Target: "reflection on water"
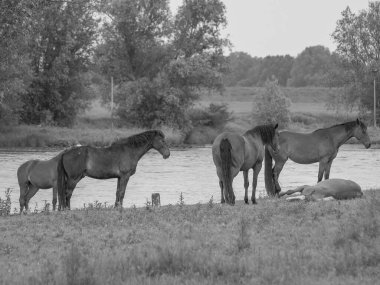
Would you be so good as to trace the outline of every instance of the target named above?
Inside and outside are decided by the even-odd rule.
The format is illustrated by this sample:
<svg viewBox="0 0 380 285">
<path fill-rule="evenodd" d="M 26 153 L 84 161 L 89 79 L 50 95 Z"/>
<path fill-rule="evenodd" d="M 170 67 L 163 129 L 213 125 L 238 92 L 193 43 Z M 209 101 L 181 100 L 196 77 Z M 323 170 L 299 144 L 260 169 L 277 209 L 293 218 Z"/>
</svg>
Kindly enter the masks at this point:
<svg viewBox="0 0 380 285">
<path fill-rule="evenodd" d="M 220 201 L 220 191 L 214 165 L 212 159 L 210 146 L 201 148 L 193 148 L 182 150 L 172 150 L 170 158 L 165 161 L 157 151 L 152 150 L 141 159 L 138 165 L 136 174 L 132 176 L 127 187 L 124 203 L 125 207 L 144 205 L 152 193 L 160 192 L 162 204 L 176 204 L 182 191 L 186 205 L 201 202 L 208 202 L 213 195 L 214 201 Z M 364 149 L 363 146 L 344 145 L 340 150 L 337 157 L 333 162 L 330 178 L 344 178 L 354 180 L 365 189 L 380 187 L 380 149 Z M 18 206 L 19 190 L 16 173 L 19 165 L 30 159 L 48 159 L 56 155 L 59 151 L 0 150 L 0 197 L 4 197 L 5 188 L 12 188 L 12 209 Z M 82 207 L 84 203 L 90 203 L 96 200 L 113 204 L 115 200 L 116 188 L 116 179 L 102 180 L 97 180 L 85 177 L 78 185 L 73 194 L 71 204 L 73 208 Z M 318 164 L 302 165 L 287 161 L 279 180 L 284 191 L 305 184 L 315 184 L 317 179 Z M 41 190 L 32 198 L 30 205 L 32 210 L 37 202 L 41 209 L 46 200 L 51 203 L 52 195 L 52 190 Z M 240 200 L 244 198 L 243 177 L 241 173 L 234 180 L 234 187 L 236 198 Z M 264 182 L 264 166 L 259 175 L 257 190 L 257 197 L 265 195 Z"/>
</svg>

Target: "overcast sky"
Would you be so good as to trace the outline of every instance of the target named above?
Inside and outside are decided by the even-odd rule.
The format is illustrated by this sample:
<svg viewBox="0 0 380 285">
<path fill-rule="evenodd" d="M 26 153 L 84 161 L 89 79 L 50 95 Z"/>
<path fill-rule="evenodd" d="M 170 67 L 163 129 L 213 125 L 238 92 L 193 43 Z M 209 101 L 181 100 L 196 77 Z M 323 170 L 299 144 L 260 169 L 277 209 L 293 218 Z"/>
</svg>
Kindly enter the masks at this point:
<svg viewBox="0 0 380 285">
<path fill-rule="evenodd" d="M 341 13 L 348 5 L 354 13 L 368 8 L 368 0 L 222 0 L 226 7 L 228 24 L 224 34 L 228 34 L 233 46 L 232 51 L 243 51 L 248 53 L 252 56 L 263 57 L 267 55 L 283 55 L 287 54 L 295 56 L 304 50 L 307 46 L 322 45 L 328 47 L 332 52 L 337 47 L 330 36 L 335 29 L 337 20 L 341 18 Z M 182 0 L 169 0 L 171 9 L 175 13 Z"/>
</svg>

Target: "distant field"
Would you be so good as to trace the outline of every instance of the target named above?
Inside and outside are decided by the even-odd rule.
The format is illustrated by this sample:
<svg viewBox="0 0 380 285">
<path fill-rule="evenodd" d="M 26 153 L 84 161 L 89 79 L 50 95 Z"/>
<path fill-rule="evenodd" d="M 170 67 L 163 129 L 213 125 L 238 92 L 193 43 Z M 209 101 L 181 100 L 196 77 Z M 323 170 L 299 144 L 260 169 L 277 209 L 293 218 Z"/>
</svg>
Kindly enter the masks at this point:
<svg viewBox="0 0 380 285">
<path fill-rule="evenodd" d="M 287 87 L 281 89 L 284 93 L 292 102 L 290 109 L 291 112 L 296 112 L 309 113 L 314 115 L 329 114 L 334 114 L 335 112 L 328 109 L 326 103 L 331 102 L 335 93 L 339 92 L 339 90 L 335 88 L 310 87 L 300 88 L 295 88 Z M 235 115 L 247 115 L 252 113 L 253 105 L 255 101 L 255 97 L 265 90 L 261 87 L 227 87 L 223 94 L 215 92 L 209 93 L 205 92 L 197 103 L 201 106 L 207 106 L 211 103 L 223 103 L 227 104 L 230 110 L 234 112 Z"/>
</svg>

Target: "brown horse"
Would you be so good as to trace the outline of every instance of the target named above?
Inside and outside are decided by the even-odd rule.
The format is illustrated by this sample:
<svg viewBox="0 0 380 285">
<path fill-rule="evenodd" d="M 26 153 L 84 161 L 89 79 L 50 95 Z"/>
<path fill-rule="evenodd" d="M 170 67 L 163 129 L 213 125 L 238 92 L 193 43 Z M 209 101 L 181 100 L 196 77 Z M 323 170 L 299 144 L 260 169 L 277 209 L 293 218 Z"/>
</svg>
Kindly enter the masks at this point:
<svg viewBox="0 0 380 285">
<path fill-rule="evenodd" d="M 73 184 L 86 176 L 97 179 L 103 179 L 118 178 L 115 206 L 122 206 L 125 190 L 130 177 L 135 173 L 138 162 L 144 154 L 154 147 L 166 160 L 170 155 L 170 151 L 165 140 L 164 134 L 158 130 L 152 130 L 119 140 L 106 147 L 99 148 L 88 146 L 79 147 L 64 153 L 58 163 L 58 192 L 61 208 L 70 208 L 70 201 L 73 189 Z"/>
<path fill-rule="evenodd" d="M 232 205 L 235 203 L 235 197 L 232 186 L 232 181 L 240 171 L 243 171 L 244 180 L 245 196 L 244 201 L 248 205 L 248 189 L 249 185 L 248 176 L 248 172 L 252 167 L 253 171 L 252 192 L 251 200 L 254 205 L 256 202 L 255 195 L 257 183 L 257 178 L 262 166 L 262 162 L 264 158 L 264 146 L 270 145 L 274 151 L 279 151 L 279 135 L 277 130 L 278 124 L 274 125 L 269 125 L 257 126 L 241 135 L 227 132 L 220 134 L 214 141 L 212 148 L 213 159 L 219 179 L 219 184 L 221 191 L 221 203 L 227 202 Z"/>
<path fill-rule="evenodd" d="M 56 209 L 57 197 L 57 168 L 58 162 L 64 152 L 68 151 L 66 150 L 51 159 L 47 160 L 31 160 L 24 163 L 18 168 L 17 173 L 18 182 L 20 187 L 20 196 L 19 200 L 20 206 L 20 214 L 23 212 L 24 208 L 28 211 L 29 207 L 29 202 L 32 197 L 36 194 L 39 189 L 48 189 L 53 188 L 53 197 L 52 201 L 53 209 L 54 211 Z M 74 187 L 77 184 L 73 181 Z"/>
<path fill-rule="evenodd" d="M 341 124 L 335 125 L 329 128 L 319 129 L 311 133 L 298 133 L 286 131 L 280 132 L 279 138 L 280 142 L 280 151 L 275 154 L 270 147 L 266 149 L 265 178 L 265 183 L 268 194 L 278 193 L 282 190 L 278 181 L 280 173 L 286 162 L 289 158 L 296 163 L 305 164 L 309 164 L 319 162 L 318 183 L 322 180 L 324 174 L 324 179 L 329 179 L 329 176 L 332 162 L 337 155 L 340 146 L 353 136 L 357 139 L 368 149 L 371 145 L 370 139 L 367 133 L 367 127 L 363 122 L 358 119 L 356 121 L 352 121 Z M 272 157 L 276 163 L 272 169 Z"/>
</svg>

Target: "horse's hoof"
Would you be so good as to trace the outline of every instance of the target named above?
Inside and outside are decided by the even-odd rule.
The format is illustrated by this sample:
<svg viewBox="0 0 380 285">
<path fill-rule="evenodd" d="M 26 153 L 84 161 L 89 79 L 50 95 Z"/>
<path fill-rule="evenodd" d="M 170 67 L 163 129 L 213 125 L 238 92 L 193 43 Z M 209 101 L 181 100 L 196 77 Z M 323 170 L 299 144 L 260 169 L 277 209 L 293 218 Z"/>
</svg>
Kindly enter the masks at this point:
<svg viewBox="0 0 380 285">
<path fill-rule="evenodd" d="M 252 200 L 252 204 L 257 204 L 256 200 Z"/>
<path fill-rule="evenodd" d="M 245 204 L 249 204 L 249 200 L 248 199 L 244 199 L 245 203 Z"/>
</svg>

